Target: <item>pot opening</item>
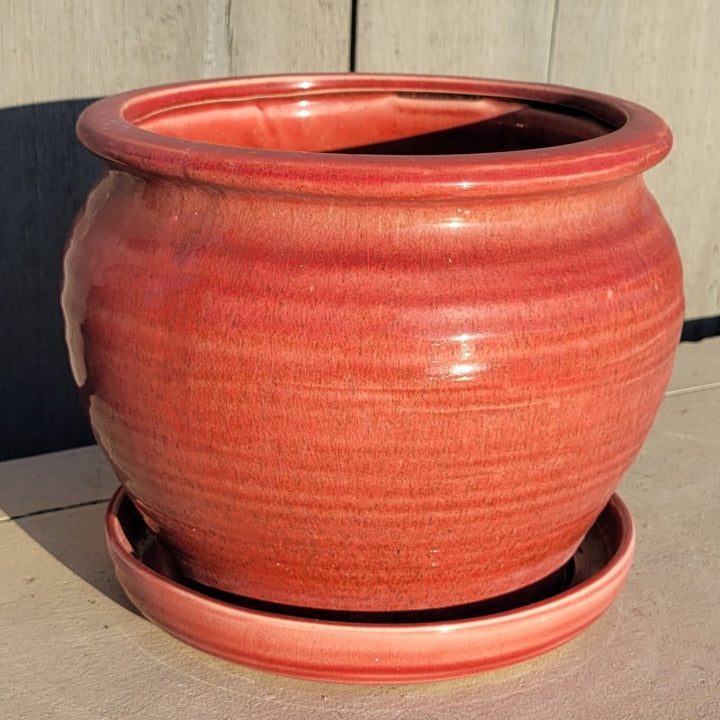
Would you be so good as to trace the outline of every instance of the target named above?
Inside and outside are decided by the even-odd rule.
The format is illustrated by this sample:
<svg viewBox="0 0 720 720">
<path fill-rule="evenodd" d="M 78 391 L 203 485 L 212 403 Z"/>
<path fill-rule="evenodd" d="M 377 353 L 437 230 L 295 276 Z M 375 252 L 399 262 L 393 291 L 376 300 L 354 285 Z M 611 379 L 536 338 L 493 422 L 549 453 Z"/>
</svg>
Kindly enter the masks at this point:
<svg viewBox="0 0 720 720">
<path fill-rule="evenodd" d="M 564 145 L 602 136 L 618 128 L 622 122 L 612 124 L 585 111 L 565 105 L 485 96 L 433 92 L 325 90 L 313 93 L 291 90 L 281 95 L 218 99 L 186 103 L 160 108 L 139 118 L 125 117 L 138 127 L 164 136 L 215 145 L 292 152 L 311 152 L 380 155 L 446 155 L 517 151 Z"/>
</svg>

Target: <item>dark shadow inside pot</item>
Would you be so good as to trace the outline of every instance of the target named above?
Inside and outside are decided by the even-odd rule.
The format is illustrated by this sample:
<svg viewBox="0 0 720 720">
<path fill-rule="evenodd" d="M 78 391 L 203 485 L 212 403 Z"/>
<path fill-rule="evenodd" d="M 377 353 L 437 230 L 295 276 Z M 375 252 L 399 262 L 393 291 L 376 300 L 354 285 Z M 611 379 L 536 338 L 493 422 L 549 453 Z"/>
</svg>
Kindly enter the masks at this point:
<svg viewBox="0 0 720 720">
<path fill-rule="evenodd" d="M 543 148 L 567 144 L 600 136 L 611 130 L 596 120 L 578 115 L 567 114 L 536 106 L 527 106 L 519 110 L 465 125 L 388 141 L 345 148 L 336 152 L 359 154 L 408 155 L 439 155 L 502 152 Z"/>
<path fill-rule="evenodd" d="M 142 118 L 128 118 L 143 129 L 174 138 L 217 145 L 295 152 L 321 152 L 384 155 L 430 155 L 469 154 L 537 149 L 573 143 L 605 135 L 619 127 L 572 106 L 513 99 L 441 93 L 381 92 L 337 92 L 314 94 L 203 101 L 158 109 Z"/>
</svg>

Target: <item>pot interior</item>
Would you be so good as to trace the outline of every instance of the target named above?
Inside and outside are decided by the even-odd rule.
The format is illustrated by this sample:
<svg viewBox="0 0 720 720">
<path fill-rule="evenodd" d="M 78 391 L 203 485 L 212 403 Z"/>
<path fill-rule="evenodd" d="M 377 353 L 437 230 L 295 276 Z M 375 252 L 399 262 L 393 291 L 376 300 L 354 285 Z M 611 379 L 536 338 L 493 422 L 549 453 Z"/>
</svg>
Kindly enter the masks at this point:
<svg viewBox="0 0 720 720">
<path fill-rule="evenodd" d="M 515 99 L 433 92 L 326 90 L 314 93 L 292 90 L 278 96 L 259 96 L 195 102 L 157 109 L 152 114 L 131 120 L 136 126 L 155 133 L 184 140 L 219 145 L 281 151 L 395 155 L 431 155 L 466 154 L 536 149 L 568 144 L 598 137 L 617 128 L 585 111 L 568 106 Z"/>
</svg>

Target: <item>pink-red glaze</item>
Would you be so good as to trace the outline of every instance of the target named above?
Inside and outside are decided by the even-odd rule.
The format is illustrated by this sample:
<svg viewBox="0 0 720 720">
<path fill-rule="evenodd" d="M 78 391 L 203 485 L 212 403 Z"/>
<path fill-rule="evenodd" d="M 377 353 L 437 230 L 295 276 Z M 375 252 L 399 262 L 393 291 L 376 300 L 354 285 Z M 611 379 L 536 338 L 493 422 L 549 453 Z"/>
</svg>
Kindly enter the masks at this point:
<svg viewBox="0 0 720 720">
<path fill-rule="evenodd" d="M 496 596 L 533 582 L 565 564 L 610 497 L 646 437 L 666 387 L 682 322 L 681 267 L 671 233 L 640 175 L 670 150 L 670 132 L 657 116 L 636 105 L 597 94 L 543 85 L 429 77 L 334 75 L 235 79 L 144 90 L 100 101 L 85 112 L 77 126 L 81 141 L 108 163 L 73 228 L 65 256 L 62 300 L 72 367 L 97 437 L 133 501 L 192 579 L 242 595 L 290 605 L 351 610 L 401 610 L 444 607 Z"/>
<path fill-rule="evenodd" d="M 144 615 L 171 634 L 200 649 L 223 658 L 259 669 L 306 679 L 358 683 L 404 683 L 457 678 L 522 662 L 548 651 L 576 637 L 606 611 L 617 596 L 629 572 L 634 548 L 634 532 L 631 514 L 618 496 L 614 496 L 599 518 L 589 538 L 583 542 L 584 556 L 595 558 L 584 567 L 589 577 L 567 590 L 537 603 L 496 614 L 460 620 L 409 624 L 331 622 L 263 612 L 217 600 L 183 586 L 146 566 L 134 556 L 131 544 L 118 517 L 124 494 L 121 488 L 110 503 L 105 526 L 107 544 L 118 577 L 127 594 Z"/>
</svg>

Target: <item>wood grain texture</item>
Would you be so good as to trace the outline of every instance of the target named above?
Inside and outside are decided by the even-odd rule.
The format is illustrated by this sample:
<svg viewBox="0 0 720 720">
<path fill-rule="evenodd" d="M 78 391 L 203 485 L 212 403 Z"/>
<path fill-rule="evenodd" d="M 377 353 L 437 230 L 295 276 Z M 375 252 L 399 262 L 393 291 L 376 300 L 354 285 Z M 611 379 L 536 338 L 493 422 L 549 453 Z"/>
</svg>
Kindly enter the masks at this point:
<svg viewBox="0 0 720 720">
<path fill-rule="evenodd" d="M 541 81 L 546 79 L 553 22 L 553 0 L 521 0 L 513 2 L 468 2 L 464 0 L 400 0 L 390 3 L 383 0 L 358 0 L 357 67 L 358 71 L 439 73 Z"/>
<path fill-rule="evenodd" d="M 717 41 L 717 29 L 720 22 L 720 6 L 712 0 L 696 0 L 683 4 L 668 0 L 658 0 L 652 3 L 616 0 L 600 3 L 589 0 L 559 0 L 550 77 L 552 82 L 596 89 L 639 102 L 652 108 L 670 124 L 675 136 L 675 147 L 669 158 L 648 176 L 648 182 L 676 235 L 684 265 L 687 304 L 686 316 L 715 315 L 720 311 L 720 238 L 717 229 L 720 212 L 720 168 L 716 159 L 720 153 L 720 130 L 717 119 L 720 109 L 720 96 L 717 92 L 717 74 L 720 61 L 720 45 Z"/>
<path fill-rule="evenodd" d="M 0 10 L 0 142 L 3 161 L 0 167 L 0 239 L 0 334 L 3 352 L 0 380 L 0 458 L 16 457 L 89 443 L 93 440 L 79 407 L 69 373 L 58 302 L 59 259 L 71 221 L 98 173 L 99 164 L 77 144 L 74 132 L 75 118 L 91 98 L 137 87 L 180 80 L 252 72 L 256 73 L 349 69 L 350 1 L 319 2 L 213 0 L 206 2 L 164 0 L 4 0 Z"/>
<path fill-rule="evenodd" d="M 129 0 L 61 1 L 43 0 L 31 3 L 9 0 L 5 7 L 0 25 L 0 60 L 4 69 L 0 106 L 109 94 L 134 87 L 226 72 L 228 68 L 225 17 L 219 12 L 225 6 L 218 3 L 183 3 L 172 0 Z"/>
<path fill-rule="evenodd" d="M 270 0 L 236 0 L 228 2 L 230 32 L 230 74 L 237 75 L 300 72 L 347 71 L 350 67 L 351 0 Z"/>
<path fill-rule="evenodd" d="M 62 1 L 46 0 L 30 3 L 7 0 L 0 25 L 0 65 L 4 69 L 0 95 L 0 106 L 60 99 L 103 95 L 152 84 L 233 74 L 341 70 L 349 70 L 351 0 L 327 0 L 297 3 L 290 0 L 212 0 L 206 3 L 170 0 L 98 0 Z"/>
<path fill-rule="evenodd" d="M 0 315 L 0 334 L 4 341 L 0 390 L 0 458 L 14 457 L 89 443 L 92 438 L 80 408 L 68 371 L 58 299 L 61 251 L 72 219 L 99 171 L 99 163 L 78 146 L 74 133 L 75 119 L 90 98 L 138 86 L 228 71 L 224 16 L 218 17 L 217 4 L 179 3 L 167 0 L 134 2 L 109 0 L 61 2 L 46 0 L 28 3 L 11 0 L 3 5 L 0 27 L 0 65 L 4 69 L 0 88 L 0 128 L 3 158 L 0 174 L 2 261 L 0 272 L 3 311 Z"/>
</svg>

